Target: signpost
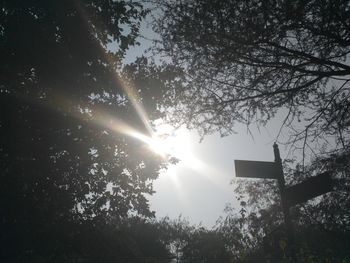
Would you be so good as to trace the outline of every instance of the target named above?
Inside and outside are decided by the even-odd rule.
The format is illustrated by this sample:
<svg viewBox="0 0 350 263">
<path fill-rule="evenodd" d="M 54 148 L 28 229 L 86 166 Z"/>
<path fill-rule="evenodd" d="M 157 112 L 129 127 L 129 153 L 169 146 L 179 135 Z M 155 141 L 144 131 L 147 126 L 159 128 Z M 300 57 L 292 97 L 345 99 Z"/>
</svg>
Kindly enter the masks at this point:
<svg viewBox="0 0 350 263">
<path fill-rule="evenodd" d="M 277 165 L 273 162 L 250 161 L 241 160 L 235 160 L 235 164 L 236 176 L 238 173 L 239 177 L 252 178 L 274 179 L 277 179 L 279 175 L 279 170 Z"/>
<path fill-rule="evenodd" d="M 315 197 L 326 193 L 332 190 L 332 185 L 330 173 L 324 173 L 314 177 L 312 177 L 299 184 L 286 188 L 281 159 L 278 146 L 275 142 L 273 146 L 274 151 L 275 161 L 271 162 L 249 161 L 235 160 L 236 177 L 251 178 L 274 179 L 278 180 L 278 185 L 281 197 L 281 202 L 287 234 L 291 244 L 295 243 L 294 242 L 291 219 L 290 220 L 289 208 L 299 203 L 305 202 Z"/>
<path fill-rule="evenodd" d="M 317 176 L 309 178 L 303 182 L 285 189 L 283 194 L 283 198 L 289 207 L 296 205 L 296 204 L 305 202 L 311 199 L 328 192 L 332 190 L 332 182 L 331 178 L 330 173 L 326 172 Z"/>
</svg>

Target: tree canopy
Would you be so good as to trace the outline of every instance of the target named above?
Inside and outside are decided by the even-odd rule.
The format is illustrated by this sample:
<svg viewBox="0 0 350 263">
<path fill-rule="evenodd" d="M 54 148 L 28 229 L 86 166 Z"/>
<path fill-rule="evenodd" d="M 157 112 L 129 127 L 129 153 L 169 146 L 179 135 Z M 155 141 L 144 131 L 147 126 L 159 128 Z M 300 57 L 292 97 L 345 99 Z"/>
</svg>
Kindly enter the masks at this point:
<svg viewBox="0 0 350 263">
<path fill-rule="evenodd" d="M 310 238 L 307 246 L 311 246 L 320 261 L 329 257 L 322 252 L 333 245 L 321 245 L 317 241 L 324 234 L 334 241 L 349 236 L 349 143 L 350 67 L 349 63 L 350 43 L 350 1 L 291 1 L 287 0 L 275 1 L 204 1 L 200 0 L 184 1 L 169 1 L 157 0 L 157 4 L 162 11 L 156 19 L 154 28 L 161 38 L 156 41 L 155 51 L 166 57 L 165 63 L 173 68 L 180 82 L 171 83 L 167 96 L 170 114 L 169 121 L 177 124 L 181 123 L 198 130 L 204 135 L 216 132 L 227 135 L 235 131 L 235 124 L 240 123 L 247 125 L 264 125 L 273 118 L 283 116 L 279 127 L 275 128 L 276 140 L 286 143 L 296 151 L 302 164 L 286 166 L 287 187 L 307 178 L 329 170 L 334 180 L 334 190 L 317 201 L 300 205 L 292 209 L 292 216 L 301 241 L 308 233 L 314 237 L 313 245 Z M 280 243 L 282 234 L 272 228 L 277 227 L 282 221 L 276 187 L 269 182 L 265 184 L 259 183 L 238 184 L 237 190 L 248 196 L 241 211 L 236 211 L 221 222 L 224 235 L 231 248 L 235 248 L 237 259 L 241 258 L 238 252 L 252 257 L 246 262 L 256 262 L 263 256 L 259 251 L 268 251 L 268 247 L 278 254 L 271 255 L 278 263 L 284 255 Z M 339 252 L 333 246 L 333 261 L 339 261 L 347 257 L 347 249 L 339 245 Z M 269 245 L 264 250 L 262 245 L 266 240 Z M 301 245 L 300 250 L 311 249 Z M 242 218 L 237 217 L 241 212 Z"/>
<path fill-rule="evenodd" d="M 169 113 L 168 117 L 176 125 L 186 124 L 206 134 L 218 130 L 224 135 L 233 131 L 235 122 L 264 124 L 282 110 L 287 114 L 282 126 L 289 127 L 292 134 L 290 141 L 304 149 L 330 142 L 311 164 L 288 171 L 288 183 L 295 183 L 320 171 L 331 170 L 336 180 L 337 192 L 331 193 L 318 202 L 297 207 L 292 211 L 299 240 L 306 239 L 299 251 L 302 261 L 319 254 L 319 261 L 348 259 L 346 246 L 349 242 L 349 139 L 349 50 L 350 4 L 346 1 L 170 1 L 156 0 L 162 9 L 154 29 L 162 36 L 156 49 L 172 60 L 164 65 L 151 64 L 143 57 L 128 65 L 122 65 L 121 61 L 129 47 L 137 45 L 140 23 L 148 11 L 137 1 L 82 0 L 26 1 L 0 1 L 0 165 L 1 173 L 0 196 L 0 258 L 7 262 L 205 262 L 254 262 L 262 259 L 289 262 L 285 257 L 284 233 L 273 228 L 282 222 L 275 194 L 264 196 L 272 200 L 273 205 L 250 207 L 255 200 L 262 200 L 262 193 L 275 188 L 270 183 L 259 190 L 250 183 L 250 200 L 242 201 L 239 213 L 230 211 L 213 230 L 192 226 L 188 222 L 163 220 L 158 222 L 146 220 L 152 217 L 145 194 L 153 194 L 152 183 L 167 160 L 151 152 L 140 138 L 151 135 L 152 121 Z M 324 244 L 313 243 L 311 239 L 326 238 L 330 241 Z"/>
<path fill-rule="evenodd" d="M 180 67 L 184 72 L 184 83 L 171 96 L 171 101 L 176 101 L 173 105 L 175 122 L 181 121 L 206 133 L 218 131 L 225 135 L 234 131 L 234 124 L 240 122 L 249 125 L 255 123 L 264 124 L 280 111 L 285 115 L 283 126 L 290 128 L 291 136 L 288 141 L 301 148 L 315 149 L 316 142 L 323 143 L 322 139 L 334 138 L 332 144 L 339 148 L 348 147 L 349 121 L 349 79 L 350 69 L 348 58 L 350 42 L 349 29 L 349 1 L 290 1 L 286 0 L 276 1 L 203 1 L 199 0 L 187 1 L 160 1 L 158 3 L 163 12 L 156 22 L 155 29 L 160 35 L 158 50 L 169 58 L 176 67 Z"/>
<path fill-rule="evenodd" d="M 0 156 L 1 182 L 0 186 L 1 250 L 2 260 L 14 262 L 47 261 L 61 254 L 58 241 L 59 235 L 68 239 L 63 243 L 66 253 L 69 240 L 79 231 L 69 226 L 75 226 L 78 230 L 84 223 L 94 226 L 111 223 L 116 224 L 124 218 L 134 215 L 152 217 L 145 194 L 152 194 L 152 180 L 157 178 L 159 169 L 165 165 L 165 160 L 152 153 L 145 144 L 132 136 L 132 131 L 149 136 L 151 119 L 160 118 L 157 103 L 162 97 L 162 91 L 143 81 L 142 86 L 132 83 L 143 76 L 139 65 L 142 60 L 123 70 L 121 63 L 127 49 L 136 44 L 140 23 L 147 12 L 140 3 L 132 1 L 40 1 L 0 1 L 0 75 Z M 50 249 L 47 257 L 43 257 L 46 244 Z M 109 49 L 110 44 L 116 48 Z"/>
<path fill-rule="evenodd" d="M 349 175 L 348 170 L 349 142 L 350 69 L 348 55 L 350 51 L 350 1 L 242 1 L 238 0 L 226 1 L 157 1 L 157 2 L 163 12 L 155 22 L 155 30 L 161 35 L 156 50 L 167 56 L 169 65 L 173 66 L 181 80 L 169 89 L 168 97 L 171 111 L 170 120 L 176 123 L 185 123 L 190 127 L 198 129 L 204 134 L 219 131 L 223 136 L 233 132 L 235 123 L 264 125 L 278 114 L 285 114 L 280 125 L 285 131 L 285 136 L 276 128 L 276 140 L 283 140 L 299 151 L 300 160 L 305 160 L 307 156 L 311 163 L 297 166 L 295 171 L 290 171 L 287 180 L 288 185 L 299 182 L 306 177 L 325 171 L 332 173 L 337 191 L 328 200 L 328 208 L 332 202 L 334 208 L 341 204 L 344 223 L 349 225 L 345 215 L 349 201 L 348 194 Z"/>
</svg>

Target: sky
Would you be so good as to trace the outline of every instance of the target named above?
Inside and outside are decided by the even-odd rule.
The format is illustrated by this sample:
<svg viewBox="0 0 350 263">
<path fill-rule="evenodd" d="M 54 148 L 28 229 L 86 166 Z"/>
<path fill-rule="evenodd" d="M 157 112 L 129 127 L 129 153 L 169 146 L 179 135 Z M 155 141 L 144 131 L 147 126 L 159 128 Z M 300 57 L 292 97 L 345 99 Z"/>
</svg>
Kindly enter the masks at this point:
<svg viewBox="0 0 350 263">
<path fill-rule="evenodd" d="M 151 209 L 155 211 L 158 218 L 168 216 L 171 218 L 177 218 L 180 214 L 194 224 L 201 224 L 206 227 L 210 228 L 214 226 L 216 221 L 219 217 L 224 215 L 224 209 L 227 204 L 231 204 L 237 207 L 237 202 L 235 198 L 235 180 L 234 159 L 245 160 L 272 161 L 274 160 L 273 150 L 272 146 L 274 141 L 272 135 L 266 130 L 260 133 L 256 131 L 253 135 L 254 139 L 246 132 L 245 127 L 241 126 L 237 128 L 237 134 L 222 138 L 218 135 L 213 135 L 205 137 L 204 141 L 199 144 L 199 138 L 194 131 L 190 133 L 191 141 L 191 147 L 194 155 L 201 163 L 192 165 L 180 162 L 163 173 L 154 183 L 155 194 L 149 198 Z"/>
<path fill-rule="evenodd" d="M 258 130 L 257 128 L 251 127 L 251 133 L 248 133 L 247 128 L 243 125 L 237 125 L 236 130 L 237 133 L 223 138 L 216 134 L 208 136 L 200 143 L 200 139 L 195 131 L 184 131 L 188 141 L 187 151 L 191 151 L 196 160 L 182 161 L 175 165 L 170 166 L 168 170 L 162 172 L 158 179 L 154 181 L 154 188 L 155 192 L 152 196 L 148 196 L 151 210 L 155 211 L 157 219 L 168 216 L 172 219 L 177 219 L 180 215 L 193 224 L 200 224 L 208 228 L 212 228 L 220 216 L 224 216 L 225 205 L 230 204 L 237 207 L 237 202 L 235 198 L 235 180 L 234 159 L 245 160 L 270 161 L 274 160 L 273 150 L 272 146 L 283 119 L 281 115 L 269 123 L 267 127 L 262 127 Z M 147 39 L 155 38 L 155 34 L 146 23 L 142 24 L 140 33 L 145 38 L 139 38 L 140 46 L 130 49 L 125 58 L 124 63 L 129 63 L 135 60 L 137 56 L 145 55 L 145 50 L 151 46 L 151 41 Z M 287 152 L 285 148 L 280 146 L 282 160 L 286 156 Z M 150 56 L 149 52 L 146 56 Z"/>
</svg>

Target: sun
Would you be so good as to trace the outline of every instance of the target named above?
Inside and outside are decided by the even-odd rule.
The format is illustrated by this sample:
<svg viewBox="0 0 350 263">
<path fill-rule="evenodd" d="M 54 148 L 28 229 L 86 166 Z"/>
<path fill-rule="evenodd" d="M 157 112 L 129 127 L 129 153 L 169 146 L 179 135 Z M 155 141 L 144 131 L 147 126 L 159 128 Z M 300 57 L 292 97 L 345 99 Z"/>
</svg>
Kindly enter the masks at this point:
<svg viewBox="0 0 350 263">
<path fill-rule="evenodd" d="M 190 132 L 185 128 L 180 128 L 175 130 L 169 125 L 158 125 L 154 134 L 150 139 L 148 143 L 149 146 L 152 151 L 164 157 L 169 156 L 175 157 L 183 161 L 191 159 L 192 153 L 192 148 Z"/>
</svg>

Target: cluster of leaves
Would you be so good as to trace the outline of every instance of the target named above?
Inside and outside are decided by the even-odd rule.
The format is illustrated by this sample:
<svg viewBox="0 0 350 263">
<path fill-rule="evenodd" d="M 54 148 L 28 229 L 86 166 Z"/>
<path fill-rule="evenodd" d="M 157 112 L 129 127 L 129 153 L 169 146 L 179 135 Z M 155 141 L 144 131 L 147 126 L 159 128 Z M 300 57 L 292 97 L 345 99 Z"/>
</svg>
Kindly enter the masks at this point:
<svg viewBox="0 0 350 263">
<path fill-rule="evenodd" d="M 171 122 L 185 124 L 200 131 L 203 135 L 216 132 L 226 135 L 232 133 L 236 123 L 264 125 L 278 114 L 285 114 L 280 129 L 276 130 L 276 140 L 285 140 L 298 155 L 297 159 L 303 162 L 298 165 L 290 165 L 294 169 L 286 170 L 288 187 L 325 171 L 331 172 L 335 185 L 334 191 L 317 200 L 298 206 L 292 210 L 299 246 L 294 255 L 299 255 L 300 262 L 339 262 L 348 259 L 349 213 L 349 141 L 350 69 L 349 63 L 350 43 L 350 4 L 349 0 L 327 1 L 290 1 L 286 0 L 270 1 L 253 0 L 211 1 L 198 0 L 184 1 L 154 1 L 162 11 L 155 21 L 154 29 L 161 36 L 154 50 L 166 56 L 168 64 L 176 68 L 180 81 L 168 91 L 168 102 Z M 220 223 L 224 234 L 230 242 L 237 260 L 244 262 L 260 262 L 264 259 L 274 262 L 288 262 L 288 253 L 284 253 L 290 246 L 284 239 L 286 234 L 276 228 L 283 223 L 277 189 L 273 183 L 263 184 L 259 183 L 242 183 L 237 190 L 249 198 L 241 202 L 241 209 L 232 213 Z M 332 243 L 319 242 L 328 235 Z M 329 256 L 324 252 L 331 249 Z M 264 249 L 263 243 L 270 244 Z M 242 255 L 248 256 L 244 261 Z M 270 260 L 265 257 L 271 255 Z"/>
<path fill-rule="evenodd" d="M 103 262 L 110 263 L 114 262 L 131 263 L 153 262 L 166 263 L 171 261 L 171 255 L 167 248 L 163 239 L 163 233 L 160 227 L 156 224 L 137 217 L 131 217 L 129 218 L 108 223 L 102 222 L 95 219 L 83 222 L 61 222 L 58 224 L 51 224 L 50 227 L 44 226 L 33 235 L 28 236 L 23 234 L 20 241 L 14 238 L 7 238 L 7 244 L 2 244 L 8 249 L 13 246 L 13 249 L 2 251 L 2 259 L 7 262 L 82 262 L 86 263 L 99 262 Z M 2 232 L 4 235 L 13 234 L 13 228 Z"/>
<path fill-rule="evenodd" d="M 183 123 L 200 131 L 202 135 L 219 131 L 223 136 L 232 133 L 236 123 L 264 125 L 277 114 L 285 114 L 276 138 L 288 143 L 300 154 L 297 159 L 303 162 L 299 165 L 290 165 L 293 169 L 286 169 L 288 187 L 325 171 L 330 171 L 335 184 L 334 191 L 316 200 L 294 207 L 291 212 L 295 228 L 297 245 L 292 254 L 283 229 L 283 219 L 280 208 L 277 187 L 271 182 L 241 183 L 236 190 L 248 199 L 240 199 L 242 207 L 239 211 L 230 211 L 227 217 L 220 221 L 217 229 L 223 237 L 225 246 L 237 262 L 338 262 L 349 260 L 349 128 L 350 68 L 349 64 L 350 42 L 350 4 L 349 0 L 329 1 L 290 1 L 286 0 L 270 1 L 243 1 L 239 0 L 225 1 L 169 1 L 157 0 L 153 2 L 161 9 L 153 27 L 160 37 L 154 49 L 165 56 L 168 68 L 173 67 L 178 82 L 169 83 L 166 98 L 170 123 Z M 306 166 L 304 160 L 310 161 Z M 288 258 L 293 254 L 295 259 Z"/>
<path fill-rule="evenodd" d="M 169 220 L 169 218 L 164 218 L 156 223 L 164 234 L 163 240 L 171 256 L 170 258 L 171 262 L 182 263 L 192 262 L 190 263 L 211 262 L 231 262 L 232 258 L 230 252 L 227 248 L 223 235 L 218 230 L 209 230 L 200 225 L 196 226 L 192 225 L 185 219 L 180 216 L 177 220 Z"/>
<path fill-rule="evenodd" d="M 226 134 L 232 132 L 234 123 L 266 123 L 280 108 L 286 108 L 288 113 L 283 125 L 293 129 L 292 143 L 301 141 L 303 150 L 311 142 L 333 136 L 334 150 L 316 158 L 310 165 L 291 173 L 290 184 L 324 170 L 333 171 L 337 191 L 328 195 L 319 202 L 297 207 L 293 212 L 299 246 L 295 254 L 304 262 L 339 261 L 348 257 L 349 231 L 349 139 L 349 80 L 350 68 L 347 64 L 349 49 L 350 4 L 346 1 L 161 1 L 156 1 L 164 11 L 155 27 L 162 40 L 158 50 L 171 57 L 173 63 L 164 66 L 150 65 L 144 57 L 123 68 L 120 62 L 129 46 L 135 45 L 141 19 L 148 13 L 138 2 L 100 0 L 28 1 L 13 0 L 0 2 L 0 167 L 1 171 L 0 198 L 0 257 L 9 262 L 175 262 L 232 262 L 290 261 L 284 233 L 277 228 L 282 222 L 276 195 L 269 196 L 264 204 L 252 207 L 274 185 L 268 184 L 259 191 L 249 184 L 250 201 L 242 203 L 240 213 L 230 213 L 212 230 L 191 226 L 185 221 L 146 222 L 143 218 L 152 216 L 144 194 L 152 194 L 152 183 L 165 161 L 152 153 L 140 142 L 124 134 L 130 127 L 144 134 L 148 132 L 145 115 L 154 120 L 169 110 L 171 122 L 198 128 L 205 134 L 216 131 Z M 112 43 L 118 47 L 114 52 L 105 49 Z M 328 237 L 329 243 L 313 242 Z M 293 120 L 300 120 L 301 126 L 296 127 Z"/>
<path fill-rule="evenodd" d="M 139 222 L 140 229 L 135 229 L 142 235 L 150 230 L 154 232 L 148 234 L 147 242 L 153 246 L 154 250 L 145 243 L 136 242 L 134 250 L 144 251 L 146 247 L 148 252 L 143 255 L 153 255 L 153 260 L 157 259 L 161 262 L 174 262 L 179 263 L 192 262 L 209 262 L 213 263 L 226 262 L 244 263 L 253 262 L 282 262 L 286 263 L 301 262 L 319 263 L 324 262 L 348 262 L 350 258 L 348 247 L 350 243 L 349 232 L 337 227 L 326 230 L 312 223 L 295 224 L 295 240 L 292 254 L 291 245 L 288 240 L 280 218 L 280 213 L 278 205 L 276 205 L 241 218 L 237 216 L 237 212 L 233 210 L 227 210 L 226 217 L 219 219 L 215 227 L 210 230 L 200 225 L 192 225 L 180 216 L 177 220 L 171 220 L 164 218 L 159 221 L 147 222 Z M 133 238 L 133 230 L 129 235 Z M 300 218 L 307 218 L 303 214 Z"/>
<path fill-rule="evenodd" d="M 141 142 L 127 135 L 127 127 L 131 126 L 134 130 L 147 135 L 148 129 L 134 105 L 142 105 L 149 118 L 159 118 L 158 103 L 163 94 L 151 80 L 143 83 L 142 59 L 123 69 L 120 62 L 128 48 L 136 44 L 140 23 L 147 13 L 140 3 L 132 1 L 85 0 L 79 1 L 41 1 L 11 1 L 0 2 L 0 168 L 1 172 L 0 197 L 0 242 L 1 258 L 8 262 L 44 262 L 53 261 L 76 262 L 80 260 L 64 258 L 68 250 L 77 251 L 81 248 L 69 248 L 70 241 L 79 237 L 81 243 L 88 242 L 90 247 L 81 253 L 92 253 L 93 234 L 99 230 L 102 238 L 106 230 L 100 227 L 107 224 L 112 234 L 116 232 L 110 228 L 132 215 L 152 217 L 145 194 L 152 194 L 152 180 L 157 178 L 159 169 L 165 165 L 164 160 L 152 152 Z M 117 250 L 123 251 L 122 237 Z M 113 51 L 106 49 L 110 44 L 116 47 Z"/>
<path fill-rule="evenodd" d="M 223 135 L 230 134 L 234 129 L 234 124 L 240 122 L 249 125 L 253 123 L 264 124 L 280 110 L 286 114 L 283 125 L 293 135 L 286 139 L 297 146 L 314 150 L 316 144 L 324 142 L 325 138 L 332 137 L 332 146 L 347 147 L 349 135 L 349 83 L 350 67 L 347 60 L 350 49 L 350 4 L 348 0 L 330 1 L 241 1 L 237 0 L 227 1 L 160 1 L 156 1 L 163 12 L 156 21 L 155 30 L 161 36 L 156 49 L 170 59 L 172 64 L 183 69 L 183 83 L 170 96 L 169 103 L 176 101 L 172 106 L 177 109 L 172 117 L 175 123 L 184 122 L 191 127 L 201 130 L 203 134 L 219 131 Z"/>
</svg>

